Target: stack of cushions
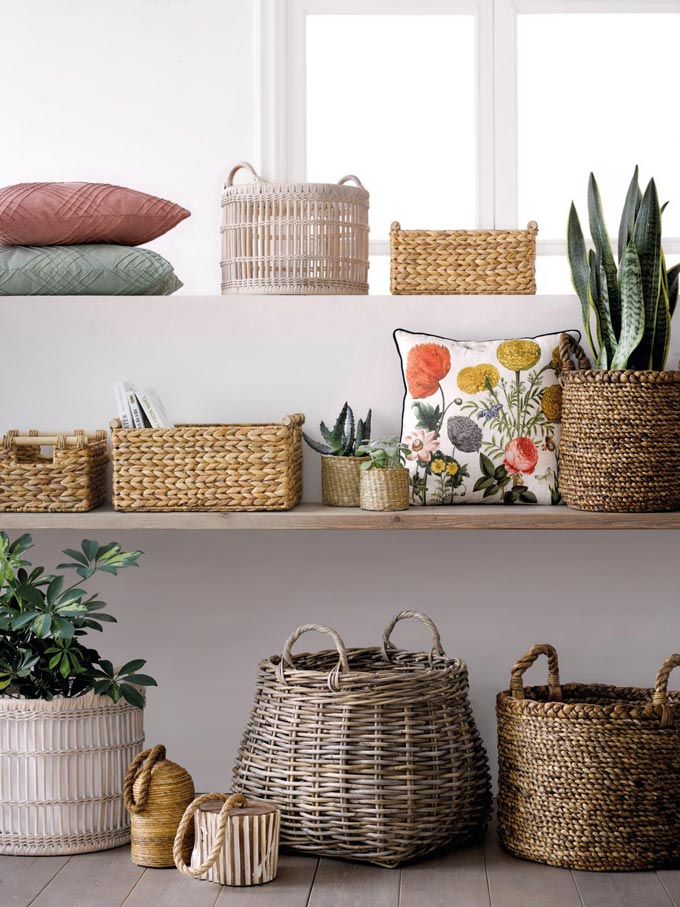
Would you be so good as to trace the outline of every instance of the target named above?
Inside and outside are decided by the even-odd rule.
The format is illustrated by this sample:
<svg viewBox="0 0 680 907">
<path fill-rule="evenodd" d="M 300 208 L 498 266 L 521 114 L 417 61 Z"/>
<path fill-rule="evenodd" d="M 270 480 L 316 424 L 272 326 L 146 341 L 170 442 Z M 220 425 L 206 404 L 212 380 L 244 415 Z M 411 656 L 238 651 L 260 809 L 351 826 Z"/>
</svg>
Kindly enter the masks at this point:
<svg viewBox="0 0 680 907">
<path fill-rule="evenodd" d="M 19 184 L 0 189 L 0 295 L 169 295 L 182 286 L 170 263 L 152 250 L 135 247 L 159 237 L 190 215 L 189 211 L 169 201 L 124 187 L 96 183 L 65 182 Z"/>
</svg>

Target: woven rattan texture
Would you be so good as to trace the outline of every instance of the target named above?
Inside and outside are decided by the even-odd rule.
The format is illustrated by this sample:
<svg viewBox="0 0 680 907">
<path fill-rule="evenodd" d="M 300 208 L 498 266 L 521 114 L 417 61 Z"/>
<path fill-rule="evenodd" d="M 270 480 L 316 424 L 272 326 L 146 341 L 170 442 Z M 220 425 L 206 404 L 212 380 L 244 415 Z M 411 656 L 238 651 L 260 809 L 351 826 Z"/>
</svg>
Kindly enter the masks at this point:
<svg viewBox="0 0 680 907">
<path fill-rule="evenodd" d="M 386 630 L 384 648 L 346 649 L 334 630 L 314 625 L 303 626 L 290 637 L 281 655 L 260 662 L 254 706 L 246 727 L 234 771 L 234 787 L 251 796 L 275 801 L 281 807 L 281 842 L 297 851 L 369 862 L 388 867 L 473 839 L 483 832 L 490 810 L 490 782 L 486 754 L 476 727 L 468 697 L 467 665 L 444 654 L 434 627 L 435 644 L 431 653 L 415 653 L 394 649 L 388 635 L 397 620 L 411 615 L 432 623 L 417 612 L 401 612 Z M 318 629 L 332 636 L 339 650 L 290 656 L 291 645 L 304 631 Z"/>
<path fill-rule="evenodd" d="M 355 295 L 368 293 L 368 225 L 369 195 L 355 176 L 346 176 L 337 184 L 291 183 L 269 182 L 259 177 L 248 163 L 235 166 L 228 178 L 222 200 L 222 293 L 291 294 L 330 294 Z M 233 185 L 233 176 L 241 168 L 247 169 L 255 179 L 253 183 Z M 347 180 L 355 180 L 356 186 L 343 185 Z"/>
<path fill-rule="evenodd" d="M 0 512 L 84 512 L 92 509 L 106 502 L 106 483 L 108 460 L 106 433 L 100 430 L 93 439 L 87 439 L 81 430 L 73 434 L 79 439 L 77 444 L 67 444 L 64 436 L 60 436 L 51 457 L 42 456 L 40 445 L 28 446 L 17 446 L 14 441 L 20 435 L 15 429 L 5 435 L 0 443 Z M 30 436 L 41 437 L 39 432 L 31 431 Z"/>
<path fill-rule="evenodd" d="M 563 335 L 559 344 L 563 362 L 562 427 L 560 446 L 560 490 L 565 501 L 572 508 L 589 511 L 638 512 L 680 510 L 680 371 L 613 371 L 593 370 L 581 348 L 567 335 Z M 572 356 L 578 356 L 580 368 L 574 369 Z"/>
<path fill-rule="evenodd" d="M 390 469 L 378 469 L 372 468 L 362 471 L 360 482 L 360 505 L 362 509 L 373 511 L 397 511 L 409 509 L 410 478 L 408 470 L 404 468 Z"/>
<path fill-rule="evenodd" d="M 446 231 L 424 230 L 402 230 L 399 222 L 392 223 L 390 235 L 390 288 L 393 295 L 468 294 L 536 294 L 535 267 L 537 225 L 532 220 L 526 230 L 460 230 Z"/>
<path fill-rule="evenodd" d="M 674 655 L 660 670 L 655 689 L 623 688 L 597 684 L 566 684 L 525 688 L 518 700 L 510 690 L 497 695 L 499 765 L 498 816 L 499 834 L 504 847 L 516 856 L 571 869 L 610 871 L 648 870 L 669 865 L 680 859 L 680 728 L 672 724 L 678 703 L 677 694 L 666 694 L 668 675 L 680 657 Z M 537 646 L 518 665 L 523 669 L 551 646 Z"/>
<path fill-rule="evenodd" d="M 321 470 L 322 502 L 324 506 L 356 507 L 360 506 L 360 484 L 361 464 L 366 458 L 333 456 L 329 455 L 321 455 Z"/>
<path fill-rule="evenodd" d="M 195 792 L 192 778 L 184 768 L 166 758 L 165 746 L 160 745 L 139 754 L 131 764 L 125 779 L 124 788 L 125 805 L 130 813 L 131 839 L 131 860 L 136 865 L 159 868 L 174 866 L 173 847 L 176 833 L 185 810 L 194 798 Z M 184 858 L 189 860 L 193 843 L 193 836 L 186 835 Z"/>
<path fill-rule="evenodd" d="M 180 425 L 167 429 L 121 429 L 116 421 L 112 423 L 113 471 L 113 509 L 127 511 L 232 511 L 287 510 L 299 503 L 302 492 L 302 414 L 284 417 L 280 424 Z"/>
</svg>

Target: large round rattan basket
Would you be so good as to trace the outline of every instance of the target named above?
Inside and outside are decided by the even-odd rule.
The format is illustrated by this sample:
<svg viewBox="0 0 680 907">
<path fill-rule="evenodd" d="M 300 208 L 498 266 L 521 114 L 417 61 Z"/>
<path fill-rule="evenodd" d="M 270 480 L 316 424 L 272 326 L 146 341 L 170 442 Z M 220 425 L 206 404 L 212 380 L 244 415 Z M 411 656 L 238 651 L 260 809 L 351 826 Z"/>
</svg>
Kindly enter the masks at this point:
<svg viewBox="0 0 680 907">
<path fill-rule="evenodd" d="M 250 796 L 276 802 L 281 810 L 281 843 L 297 851 L 369 862 L 388 867 L 479 837 L 487 823 L 490 807 L 490 782 L 486 754 L 476 727 L 468 697 L 468 676 L 465 662 L 445 656 L 436 626 L 424 614 L 403 610 L 386 627 L 382 647 L 347 649 L 335 630 L 315 625 L 302 626 L 289 637 L 281 655 L 263 660 L 259 666 L 255 703 L 246 727 L 234 771 L 234 789 Z M 396 649 L 389 637 L 398 620 L 415 616 L 433 632 L 433 646 L 431 652 L 412 652 Z M 292 656 L 292 645 L 310 629 L 330 635 L 337 649 Z"/>
<path fill-rule="evenodd" d="M 680 664 L 680 654 L 669 657 L 658 672 L 654 689 L 622 688 L 599 684 L 560 684 L 557 655 L 552 645 L 535 645 L 512 669 L 510 690 L 497 694 L 499 764 L 498 825 L 501 844 L 515 856 L 570 869 L 609 871 L 652 870 L 680 861 L 680 723 L 678 694 L 666 692 L 670 671 Z M 523 672 L 542 654 L 548 657 L 549 673 L 548 686 L 522 687 Z"/>
<path fill-rule="evenodd" d="M 586 354 L 570 335 L 564 334 L 560 339 L 562 398 L 562 426 L 560 448 L 559 487 L 565 502 L 572 508 L 589 511 L 638 512 L 680 510 L 680 371 L 593 370 Z M 574 357 L 578 362 L 578 369 L 574 367 Z"/>
<path fill-rule="evenodd" d="M 50 701 L 0 697 L 0 853 L 20 855 L 50 855 L 83 853 L 116 847 L 130 842 L 130 824 L 123 800 L 123 784 L 128 765 L 141 749 L 143 742 L 143 710 L 122 701 L 115 703 L 109 698 L 91 692 L 76 698 L 56 698 Z"/>
</svg>

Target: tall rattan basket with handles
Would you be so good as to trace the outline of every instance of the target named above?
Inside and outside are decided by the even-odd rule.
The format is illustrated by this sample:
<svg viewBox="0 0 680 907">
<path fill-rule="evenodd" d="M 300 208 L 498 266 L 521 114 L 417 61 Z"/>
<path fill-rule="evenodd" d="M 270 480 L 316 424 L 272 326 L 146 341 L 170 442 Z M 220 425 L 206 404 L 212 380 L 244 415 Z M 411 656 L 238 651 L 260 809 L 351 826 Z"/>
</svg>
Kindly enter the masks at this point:
<svg viewBox="0 0 680 907">
<path fill-rule="evenodd" d="M 666 691 L 671 670 L 680 665 L 680 654 L 671 655 L 659 669 L 654 688 L 645 689 L 594 684 L 564 684 L 560 682 L 557 654 L 552 645 L 537 644 L 512 667 L 510 689 L 497 694 L 499 769 L 498 800 L 498 827 L 502 845 L 515 856 L 570 869 L 609 871 L 649 870 L 673 864 L 680 860 L 680 727 L 678 694 Z M 541 654 L 548 658 L 548 686 L 523 687 L 523 674 Z"/>
<path fill-rule="evenodd" d="M 436 626 L 426 615 L 413 611 L 401 611 L 388 624 L 380 647 L 348 649 L 335 629 L 317 625 L 303 625 L 286 640 L 282 654 L 265 659 L 259 666 L 255 702 L 245 730 L 234 770 L 234 789 L 247 795 L 276 802 L 281 810 L 281 843 L 298 851 L 368 862 L 390 867 L 475 838 L 483 832 L 490 812 L 490 781 L 486 754 L 476 727 L 468 697 L 468 676 L 465 662 L 445 655 Z M 416 617 L 431 631 L 433 644 L 430 652 L 413 652 L 397 649 L 389 639 L 397 621 Z M 293 643 L 310 630 L 330 635 L 336 649 L 292 656 Z"/>
<path fill-rule="evenodd" d="M 624 370 L 592 370 L 589 358 L 571 335 L 563 334 L 560 338 L 562 401 L 559 483 L 561 494 L 569 507 L 589 511 L 636 512 L 680 510 L 680 371 Z"/>
<path fill-rule="evenodd" d="M 346 175 L 336 183 L 271 182 L 260 177 L 248 162 L 240 162 L 233 167 L 227 178 L 222 199 L 222 294 L 362 295 L 368 293 L 368 225 L 369 194 L 356 176 Z M 241 168 L 247 170 L 253 179 L 250 183 L 234 184 L 234 177 Z"/>
</svg>

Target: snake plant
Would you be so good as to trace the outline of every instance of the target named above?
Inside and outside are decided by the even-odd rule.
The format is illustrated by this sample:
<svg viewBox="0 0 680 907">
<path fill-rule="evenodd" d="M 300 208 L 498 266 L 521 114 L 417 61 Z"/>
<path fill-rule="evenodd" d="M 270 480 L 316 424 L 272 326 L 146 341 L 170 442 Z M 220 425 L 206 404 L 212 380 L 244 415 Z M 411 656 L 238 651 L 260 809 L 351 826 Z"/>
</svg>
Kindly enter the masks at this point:
<svg viewBox="0 0 680 907">
<path fill-rule="evenodd" d="M 588 189 L 588 215 L 593 248 L 587 248 L 575 206 L 572 201 L 568 222 L 567 245 L 573 284 L 581 303 L 585 332 L 596 359 L 597 369 L 664 369 L 668 355 L 672 317 L 677 303 L 680 272 L 680 264 L 667 270 L 661 242 L 661 221 L 665 204 L 660 207 L 654 179 L 650 180 L 643 195 L 640 189 L 637 165 L 625 199 L 618 235 L 618 268 L 604 220 L 601 198 L 594 174 L 590 174 Z"/>
<path fill-rule="evenodd" d="M 359 419 L 355 426 L 354 413 L 346 401 L 332 429 L 329 429 L 323 420 L 320 424 L 320 432 L 326 444 L 316 441 L 303 432 L 304 439 L 311 448 L 321 454 L 336 456 L 356 456 L 358 447 L 370 440 L 371 428 L 371 409 L 364 420 Z"/>
</svg>

